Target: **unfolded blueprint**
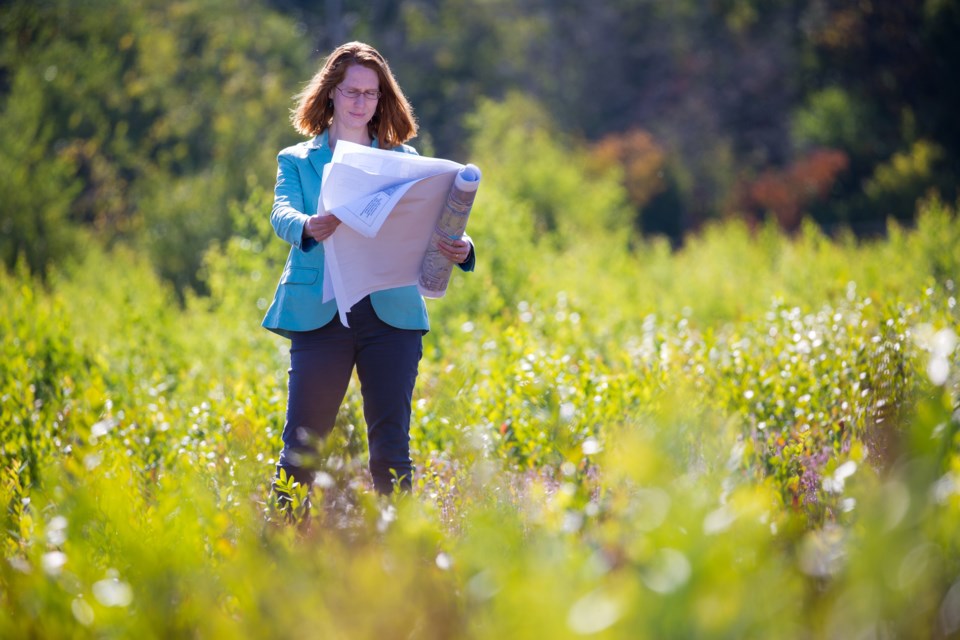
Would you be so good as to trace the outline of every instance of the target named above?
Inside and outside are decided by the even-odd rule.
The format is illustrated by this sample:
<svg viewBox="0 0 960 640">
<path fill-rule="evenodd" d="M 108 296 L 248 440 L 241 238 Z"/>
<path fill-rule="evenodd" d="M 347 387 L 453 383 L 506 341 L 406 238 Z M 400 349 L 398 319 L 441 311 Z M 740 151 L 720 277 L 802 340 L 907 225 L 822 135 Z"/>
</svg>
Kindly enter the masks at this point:
<svg viewBox="0 0 960 640">
<path fill-rule="evenodd" d="M 319 210 L 330 212 L 343 222 L 331 236 L 324 241 L 325 261 L 324 300 L 336 298 L 341 322 L 347 325 L 347 313 L 354 304 L 374 291 L 410 285 L 417 285 L 425 296 L 440 297 L 443 292 L 425 290 L 420 284 L 421 269 L 457 176 L 466 170 L 475 192 L 480 173 L 473 165 L 464 166 L 452 161 L 372 148 L 339 140 L 331 162 L 325 168 Z"/>
</svg>

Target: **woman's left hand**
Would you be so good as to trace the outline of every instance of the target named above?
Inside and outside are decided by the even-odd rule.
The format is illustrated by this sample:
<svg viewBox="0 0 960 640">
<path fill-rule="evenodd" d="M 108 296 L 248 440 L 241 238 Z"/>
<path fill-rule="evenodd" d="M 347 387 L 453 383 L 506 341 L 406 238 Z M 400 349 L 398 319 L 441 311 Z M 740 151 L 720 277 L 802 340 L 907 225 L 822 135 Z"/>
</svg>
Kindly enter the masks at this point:
<svg viewBox="0 0 960 640">
<path fill-rule="evenodd" d="M 469 256 L 471 248 L 470 243 L 465 240 L 461 239 L 452 240 L 448 239 L 441 239 L 438 243 L 438 249 L 446 258 L 456 264 L 463 264 Z"/>
<path fill-rule="evenodd" d="M 329 237 L 337 228 L 340 225 L 341 221 L 333 215 L 322 213 L 309 216 L 304 227 L 304 233 L 318 242 L 322 242 Z"/>
</svg>

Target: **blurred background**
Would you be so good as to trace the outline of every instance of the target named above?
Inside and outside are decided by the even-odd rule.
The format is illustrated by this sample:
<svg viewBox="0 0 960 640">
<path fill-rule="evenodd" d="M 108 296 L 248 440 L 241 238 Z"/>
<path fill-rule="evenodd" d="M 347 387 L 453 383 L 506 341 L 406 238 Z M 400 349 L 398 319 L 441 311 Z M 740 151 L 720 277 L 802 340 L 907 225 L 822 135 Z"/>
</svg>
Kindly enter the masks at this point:
<svg viewBox="0 0 960 640">
<path fill-rule="evenodd" d="M 336 44 L 359 38 L 384 53 L 415 108 L 422 132 L 413 143 L 422 152 L 470 162 L 472 135 L 503 135 L 516 127 L 535 127 L 568 147 L 577 165 L 618 176 L 630 211 L 616 219 L 639 236 L 665 235 L 674 246 L 712 220 L 741 216 L 752 224 L 771 219 L 790 232 L 809 216 L 829 235 L 848 228 L 861 237 L 883 233 L 888 218 L 910 225 L 918 199 L 933 193 L 953 202 L 960 172 L 960 81 L 960 1 L 936 0 L 574 0 L 404 0 L 6 0 L 0 10 L 0 257 L 8 268 L 21 259 L 41 278 L 52 263 L 67 258 L 85 243 L 129 243 L 143 251 L 178 292 L 205 290 L 200 264 L 205 249 L 239 231 L 230 208 L 249 201 L 255 189 L 272 189 L 277 150 L 300 139 L 288 121 L 293 98 Z M 506 111 L 497 131 L 483 123 L 479 105 L 493 101 Z"/>
</svg>

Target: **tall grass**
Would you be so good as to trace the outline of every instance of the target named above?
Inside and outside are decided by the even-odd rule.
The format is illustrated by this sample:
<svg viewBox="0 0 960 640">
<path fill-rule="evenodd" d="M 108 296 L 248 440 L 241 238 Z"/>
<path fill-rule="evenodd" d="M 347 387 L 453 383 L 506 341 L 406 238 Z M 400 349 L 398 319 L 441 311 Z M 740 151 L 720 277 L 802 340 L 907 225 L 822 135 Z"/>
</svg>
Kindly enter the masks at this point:
<svg viewBox="0 0 960 640">
<path fill-rule="evenodd" d="M 481 262 L 477 274 L 457 276 L 446 298 L 433 303 L 414 411 L 412 438 L 418 471 L 412 496 L 378 500 L 369 489 L 360 401 L 354 385 L 323 453 L 310 520 L 289 524 L 271 504 L 269 488 L 284 415 L 286 343 L 258 329 L 261 299 L 270 294 L 280 257 L 260 222 L 207 258 L 211 295 L 182 307 L 135 253 L 89 251 L 83 261 L 61 268 L 43 289 L 21 271 L 0 274 L 0 418 L 3 563 L 0 568 L 0 637 L 320 637 L 324 638 L 727 637 L 945 637 L 960 632 L 960 478 L 957 276 L 960 226 L 952 209 L 934 201 L 923 206 L 916 229 L 891 228 L 885 241 L 830 240 L 809 226 L 796 238 L 731 222 L 709 228 L 675 254 L 655 241 L 632 246 L 615 234 L 594 233 L 562 248 L 522 241 L 510 256 L 507 231 L 478 216 L 475 227 Z M 478 209 L 493 217 L 510 203 L 482 191 Z"/>
</svg>

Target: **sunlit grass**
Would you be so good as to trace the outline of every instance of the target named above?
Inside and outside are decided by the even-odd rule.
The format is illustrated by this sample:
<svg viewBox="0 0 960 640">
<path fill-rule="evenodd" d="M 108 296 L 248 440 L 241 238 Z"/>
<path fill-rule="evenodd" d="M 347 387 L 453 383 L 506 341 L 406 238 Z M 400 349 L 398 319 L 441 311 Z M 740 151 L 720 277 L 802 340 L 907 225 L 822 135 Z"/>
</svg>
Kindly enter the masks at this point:
<svg viewBox="0 0 960 640">
<path fill-rule="evenodd" d="M 295 499 L 291 518 L 270 488 L 283 420 L 286 360 L 285 343 L 258 328 L 257 300 L 274 286 L 261 272 L 275 260 L 238 241 L 209 261 L 215 293 L 183 308 L 134 255 L 90 251 L 85 262 L 55 274 L 47 291 L 22 273 L 0 274 L 0 425 L 4 563 L 0 567 L 0 637 L 278 637 L 292 635 L 329 638 L 756 637 L 946 636 L 960 631 L 960 447 L 957 412 L 960 377 L 955 242 L 960 236 L 955 214 L 937 203 L 927 205 L 916 230 L 893 229 L 887 242 L 829 241 L 810 228 L 792 240 L 768 228 L 753 234 L 738 224 L 716 226 L 674 255 L 655 242 L 637 247 L 585 245 L 543 254 L 524 286 L 515 272 L 459 274 L 446 299 L 435 302 L 414 404 L 412 441 L 417 468 L 413 495 L 378 499 L 366 473 L 362 410 L 354 384 L 331 437 L 318 452 L 322 463 L 304 520 L 305 488 L 284 486 Z"/>
</svg>

